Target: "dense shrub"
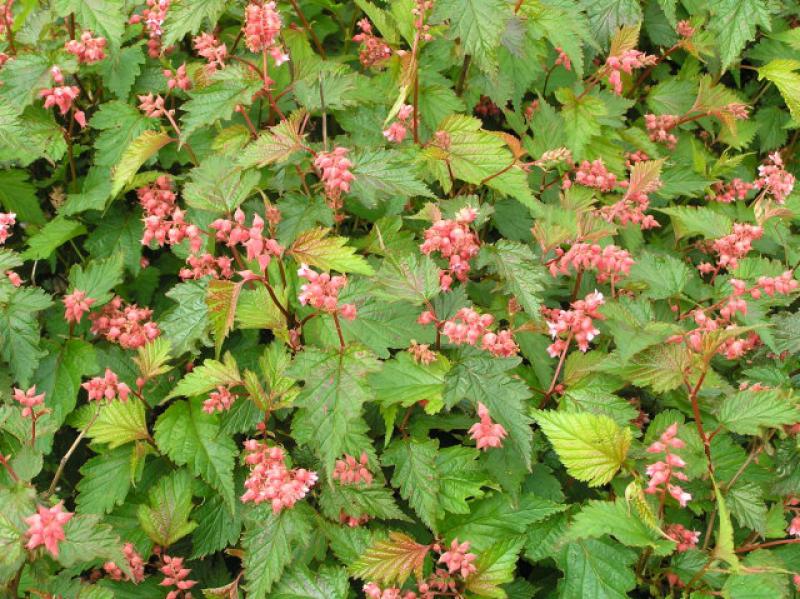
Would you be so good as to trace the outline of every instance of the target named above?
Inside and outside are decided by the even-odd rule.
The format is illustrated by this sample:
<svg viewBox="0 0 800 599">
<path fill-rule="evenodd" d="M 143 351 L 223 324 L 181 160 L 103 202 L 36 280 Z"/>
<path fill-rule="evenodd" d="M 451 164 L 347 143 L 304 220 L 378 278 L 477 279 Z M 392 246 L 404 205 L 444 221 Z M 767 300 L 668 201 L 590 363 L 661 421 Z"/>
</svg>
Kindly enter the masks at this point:
<svg viewBox="0 0 800 599">
<path fill-rule="evenodd" d="M 0 582 L 10 597 L 164 598 L 194 597 L 423 599 L 428 598 L 790 597 L 800 585 L 800 413 L 794 388 L 800 372 L 798 289 L 800 195 L 794 192 L 800 119 L 800 6 L 794 0 L 439 0 L 227 2 L 223 0 L 4 0 L 0 13 L 0 401 Z"/>
</svg>

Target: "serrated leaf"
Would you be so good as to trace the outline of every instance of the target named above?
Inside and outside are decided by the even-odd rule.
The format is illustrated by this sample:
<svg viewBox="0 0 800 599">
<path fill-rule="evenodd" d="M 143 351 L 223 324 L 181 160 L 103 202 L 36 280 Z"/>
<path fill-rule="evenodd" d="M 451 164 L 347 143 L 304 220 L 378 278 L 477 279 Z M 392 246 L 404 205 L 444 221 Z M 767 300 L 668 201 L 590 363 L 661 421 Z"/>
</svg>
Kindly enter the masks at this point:
<svg viewBox="0 0 800 599">
<path fill-rule="evenodd" d="M 183 187 L 183 196 L 189 206 L 203 210 L 209 211 L 219 215 L 232 212 L 241 205 L 254 190 L 260 179 L 259 173 L 254 170 L 245 170 L 237 166 L 232 158 L 216 155 L 209 157 L 191 171 L 189 182 Z"/>
<path fill-rule="evenodd" d="M 261 167 L 271 164 L 284 162 L 295 153 L 302 150 L 306 134 L 301 134 L 300 130 L 308 114 L 303 110 L 297 110 L 291 114 L 289 118 L 270 128 L 265 132 L 260 133 L 257 139 L 245 147 L 238 159 L 239 164 L 244 167 L 250 167 L 254 166 Z"/>
<path fill-rule="evenodd" d="M 342 514 L 355 518 L 360 518 L 366 516 L 383 520 L 395 520 L 408 521 L 409 519 L 396 504 L 393 491 L 377 484 L 365 485 L 353 485 L 329 487 L 322 488 L 319 503 L 322 513 L 331 520 L 338 521 Z"/>
<path fill-rule="evenodd" d="M 586 95 L 580 98 L 576 96 L 572 90 L 567 88 L 556 89 L 556 97 L 562 105 L 561 115 L 563 116 L 564 130 L 568 147 L 577 159 L 587 158 L 585 149 L 591 138 L 600 134 L 601 128 L 600 119 L 606 116 L 608 112 L 606 107 L 598 97 L 591 95 Z"/>
<path fill-rule="evenodd" d="M 190 397 L 205 394 L 219 386 L 231 386 L 241 384 L 242 378 L 235 360 L 231 354 L 226 353 L 222 361 L 208 359 L 185 375 L 174 389 L 168 394 L 166 399 L 181 396 Z"/>
<path fill-rule="evenodd" d="M 26 388 L 42 355 L 40 347 L 40 328 L 37 318 L 38 312 L 51 306 L 51 298 L 39 288 L 19 287 L 9 292 L 7 297 L 0 298 L 0 355 L 11 368 L 11 372 L 19 384 Z"/>
<path fill-rule="evenodd" d="M 298 565 L 284 573 L 279 583 L 271 595 L 271 599 L 347 599 L 349 587 L 347 573 L 343 568 L 328 566 L 315 567 L 313 572 L 306 565 Z"/>
<path fill-rule="evenodd" d="M 117 50 L 112 49 L 109 55 L 100 63 L 99 68 L 106 86 L 118 99 L 123 100 L 127 99 L 134 84 L 141 72 L 141 68 L 146 60 L 145 54 L 141 44 L 137 44 Z"/>
<path fill-rule="evenodd" d="M 202 412 L 202 398 L 194 398 L 188 401 L 179 401 L 172 404 L 157 420 L 154 429 L 154 437 L 157 445 L 177 466 L 187 465 L 192 473 L 201 478 L 221 494 L 231 512 L 235 509 L 235 495 L 233 479 L 233 470 L 236 456 L 238 452 L 236 446 L 231 439 L 220 432 L 218 420 L 216 416 Z"/>
<path fill-rule="evenodd" d="M 141 504 L 138 509 L 137 514 L 141 526 L 144 531 L 156 544 L 167 547 L 189 534 L 197 527 L 197 523 L 188 519 L 193 508 L 191 486 L 191 478 L 186 470 L 181 469 L 169 475 L 162 477 L 148 493 L 148 504 Z"/>
<path fill-rule="evenodd" d="M 467 589 L 481 597 L 488 597 L 502 599 L 506 599 L 507 594 L 500 586 L 513 580 L 518 555 L 524 543 L 524 538 L 520 536 L 500 540 L 482 551 L 475 563 L 476 572 L 469 576 L 466 582 Z"/>
<path fill-rule="evenodd" d="M 352 171 L 355 177 L 351 187 L 351 194 L 360 200 L 365 206 L 374 207 L 380 202 L 402 198 L 425 197 L 432 198 L 433 194 L 423 182 L 419 180 L 414 171 L 402 157 L 396 152 L 374 150 L 359 152 L 353 155 L 352 161 L 354 165 Z"/>
<path fill-rule="evenodd" d="M 381 299 L 387 301 L 407 301 L 416 304 L 420 304 L 438 295 L 441 290 L 440 286 L 439 269 L 433 260 L 427 256 L 409 256 L 401 258 L 394 257 L 390 253 L 386 258 L 376 276 L 375 282 L 379 287 L 373 291 Z"/>
<path fill-rule="evenodd" d="M 23 260 L 35 260 L 46 259 L 58 248 L 72 239 L 87 232 L 85 226 L 79 222 L 70 220 L 60 216 L 51 220 L 35 234 L 28 239 L 28 248 L 22 255 Z"/>
<path fill-rule="evenodd" d="M 585 413 L 562 413 L 551 411 L 536 411 L 535 418 L 570 475 L 593 486 L 599 486 L 610 482 L 625 460 L 632 438 L 630 430 L 619 426 L 608 416 Z"/>
<path fill-rule="evenodd" d="M 402 585 L 412 574 L 421 579 L 424 560 L 430 551 L 430 546 L 418 543 L 405 534 L 397 532 L 390 532 L 388 539 L 376 541 L 367 550 L 350 568 L 351 574 L 366 581 L 373 581 L 389 584 L 396 582 Z"/>
<path fill-rule="evenodd" d="M 671 254 L 656 254 L 649 252 L 643 252 L 637 259 L 631 269 L 629 281 L 645 283 L 648 287 L 644 294 L 648 298 L 654 300 L 671 298 L 680 295 L 690 280 L 691 270 L 687 264 Z M 632 348 L 628 347 L 624 350 L 627 355 L 633 352 Z M 615 308 L 610 308 L 611 315 L 615 313 Z"/>
<path fill-rule="evenodd" d="M 177 0 L 170 3 L 163 26 L 165 32 L 162 43 L 167 48 L 188 34 L 197 34 L 205 27 L 212 28 L 225 10 L 227 3 L 223 0 Z"/>
<path fill-rule="evenodd" d="M 22 170 L 11 169 L 0 172 L 0 202 L 5 212 L 15 213 L 17 221 L 41 225 L 45 225 L 45 218 L 40 206 L 34 185 L 28 181 L 28 174 Z"/>
<path fill-rule="evenodd" d="M 119 447 L 91 458 L 79 469 L 82 477 L 77 486 L 78 494 L 76 498 L 76 503 L 80 512 L 85 513 L 103 514 L 109 512 L 124 501 L 130 489 L 132 477 L 122 474 L 130 470 L 132 458 L 131 447 Z"/>
<path fill-rule="evenodd" d="M 454 39 L 458 38 L 464 46 L 464 52 L 474 57 L 484 71 L 493 72 L 497 69 L 496 58 L 496 51 L 505 26 L 505 20 L 511 17 L 508 5 L 501 0 L 441 0 L 436 4 L 432 19 L 435 22 L 449 21 L 450 38 Z"/>
<path fill-rule="evenodd" d="M 370 376 L 370 384 L 375 393 L 375 400 L 387 406 L 398 404 L 407 407 L 421 400 L 425 400 L 436 403 L 440 403 L 444 387 L 445 374 L 449 365 L 444 357 L 429 365 L 419 364 L 406 352 L 397 353 L 396 359 L 385 361 L 380 371 Z"/>
<path fill-rule="evenodd" d="M 159 321 L 162 334 L 170 341 L 174 355 L 178 356 L 186 352 L 196 352 L 198 344 L 207 346 L 211 344 L 208 334 L 208 309 L 205 301 L 207 292 L 207 281 L 188 281 L 176 285 L 166 293 L 167 297 L 175 301 L 176 305 L 165 313 Z"/>
<path fill-rule="evenodd" d="M 637 556 L 634 552 L 608 539 L 607 538 L 582 540 L 567 544 L 558 566 L 564 571 L 564 578 L 559 585 L 562 599 L 582 599 L 589 597 L 600 599 L 626 599 L 637 583 L 631 566 Z"/>
<path fill-rule="evenodd" d="M 421 441 L 414 439 L 397 440 L 385 450 L 382 457 L 382 463 L 394 467 L 392 484 L 399 488 L 401 496 L 406 499 L 423 522 L 433 531 L 437 532 L 437 520 L 440 510 L 438 498 L 440 485 L 436 460 L 438 449 L 438 442 L 434 440 Z"/>
<path fill-rule="evenodd" d="M 89 126 L 93 129 L 102 131 L 96 138 L 94 145 L 95 149 L 95 164 L 99 166 L 112 167 L 118 163 L 126 150 L 143 132 L 157 128 L 158 124 L 157 120 L 149 118 L 133 106 L 121 101 L 111 101 L 101 105 L 89 121 Z"/>
<path fill-rule="evenodd" d="M 87 434 L 94 442 L 107 444 L 110 450 L 133 441 L 150 439 L 145 416 L 145 411 L 141 401 L 132 399 L 128 401 L 115 400 L 111 402 L 97 406 L 99 413 L 98 417 L 89 429 Z"/>
<path fill-rule="evenodd" d="M 724 399 L 721 405 L 719 415 L 720 423 L 733 432 L 744 435 L 759 435 L 762 428 L 775 428 L 796 423 L 800 418 L 797 403 L 792 394 L 779 390 L 750 391 L 744 390 Z"/>
<path fill-rule="evenodd" d="M 238 505 L 232 514 L 223 497 L 217 494 L 213 495 L 197 508 L 195 515 L 198 525 L 192 535 L 192 557 L 197 558 L 213 554 L 237 543 L 241 532 L 242 522 Z"/>
<path fill-rule="evenodd" d="M 206 298 L 206 303 L 208 307 L 208 317 L 212 326 L 212 330 L 215 341 L 215 354 L 219 357 L 224 340 L 233 328 L 239 296 L 243 286 L 243 282 L 236 283 L 226 280 L 211 280 L 208 285 L 208 290 Z"/>
<path fill-rule="evenodd" d="M 111 197 L 115 196 L 126 186 L 130 183 L 141 166 L 156 154 L 163 147 L 172 140 L 167 133 L 145 130 L 136 137 L 124 150 L 119 161 L 114 167 L 112 173 L 112 182 Z"/>
<path fill-rule="evenodd" d="M 70 270 L 69 277 L 72 291 L 79 290 L 85 292 L 86 296 L 95 300 L 92 308 L 97 308 L 108 302 L 113 296 L 111 290 L 123 281 L 123 259 L 121 253 L 117 253 L 105 259 L 97 259 L 89 261 L 86 266 L 76 265 Z"/>
<path fill-rule="evenodd" d="M 250 71 L 235 66 L 227 68 L 232 71 L 225 74 L 223 79 L 215 81 L 210 85 L 187 92 L 190 99 L 182 105 L 184 112 L 181 118 L 181 136 L 184 141 L 193 133 L 201 127 L 210 125 L 219 120 L 230 120 L 237 105 L 248 106 L 252 103 L 253 95 L 259 90 L 262 84 L 260 80 L 254 79 Z"/>
<path fill-rule="evenodd" d="M 111 46 L 118 46 L 122 37 L 126 21 L 125 15 L 124 4 L 122 0 L 55 0 L 55 9 L 60 16 L 65 16 L 73 12 L 77 20 L 84 28 L 90 30 L 95 34 L 106 38 Z"/>
<path fill-rule="evenodd" d="M 769 12 L 765 3 L 761 0 L 721 0 L 714 5 L 713 10 L 714 15 L 710 22 L 710 28 L 714 34 L 717 47 L 719 48 L 721 61 L 721 70 L 726 70 L 737 58 L 747 43 L 755 38 L 758 25 L 769 31 L 771 28 Z"/>
<path fill-rule="evenodd" d="M 778 88 L 794 120 L 800 123 L 800 74 L 796 72 L 800 67 L 800 62 L 796 60 L 786 59 L 776 59 L 771 61 L 762 67 L 758 68 L 759 79 L 766 79 L 774 84 Z"/>
<path fill-rule="evenodd" d="M 109 525 L 100 522 L 100 517 L 96 515 L 83 515 L 79 514 L 72 517 L 64 527 L 65 538 L 59 545 L 58 562 L 68 568 L 80 564 L 86 565 L 95 562 L 100 563 L 108 561 L 114 561 L 127 567 L 122 551 L 122 542 Z"/>
<path fill-rule="evenodd" d="M 693 366 L 692 358 L 687 347 L 682 344 L 659 344 L 638 353 L 623 364 L 616 363 L 612 360 L 602 366 L 602 371 L 621 376 L 635 385 L 640 387 L 649 386 L 657 393 L 664 393 L 680 387 L 684 381 L 684 374 Z"/>
<path fill-rule="evenodd" d="M 665 539 L 655 530 L 646 524 L 625 500 L 619 497 L 614 501 L 589 501 L 574 518 L 564 540 L 595 538 L 600 538 L 607 534 L 615 537 L 625 545 L 633 547 L 652 547 L 658 555 L 664 555 L 670 553 L 675 547 L 674 543 Z"/>
<path fill-rule="evenodd" d="M 541 297 L 549 277 L 547 271 L 535 257 L 529 247 L 521 243 L 510 241 L 502 240 L 497 242 L 494 248 L 489 249 L 493 269 L 503 278 L 505 290 L 514 297 L 530 316 L 538 316 L 541 303 Z"/>
<path fill-rule="evenodd" d="M 326 271 L 333 270 L 345 273 L 355 273 L 367 275 L 375 274 L 373 270 L 363 257 L 355 253 L 356 249 L 346 245 L 347 238 L 328 235 L 331 230 L 320 227 L 305 232 L 299 235 L 287 252 L 293 258 L 300 264 L 306 264 Z"/>
</svg>

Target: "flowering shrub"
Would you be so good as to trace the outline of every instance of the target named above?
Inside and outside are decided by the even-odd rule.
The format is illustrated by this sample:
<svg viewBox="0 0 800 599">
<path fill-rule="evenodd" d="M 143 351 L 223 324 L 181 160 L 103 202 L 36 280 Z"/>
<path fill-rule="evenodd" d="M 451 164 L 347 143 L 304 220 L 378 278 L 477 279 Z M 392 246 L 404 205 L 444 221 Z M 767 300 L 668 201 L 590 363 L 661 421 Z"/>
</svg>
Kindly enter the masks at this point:
<svg viewBox="0 0 800 599">
<path fill-rule="evenodd" d="M 800 132 L 800 7 L 795 0 L 646 1 L 630 0 L 40 0 L 1 0 L 0 5 L 0 592 L 4 597 L 338 599 L 718 597 L 755 599 L 797 596 L 800 585 L 800 283 L 800 195 L 796 181 Z"/>
</svg>

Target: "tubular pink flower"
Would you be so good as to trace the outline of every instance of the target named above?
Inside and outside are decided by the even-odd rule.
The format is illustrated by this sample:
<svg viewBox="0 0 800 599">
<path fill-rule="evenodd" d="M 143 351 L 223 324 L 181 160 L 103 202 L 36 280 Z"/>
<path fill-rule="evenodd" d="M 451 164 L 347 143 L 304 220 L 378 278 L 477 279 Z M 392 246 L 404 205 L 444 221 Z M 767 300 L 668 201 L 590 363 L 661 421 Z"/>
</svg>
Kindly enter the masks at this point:
<svg viewBox="0 0 800 599">
<path fill-rule="evenodd" d="M 28 540 L 26 544 L 27 550 L 33 550 L 40 546 L 44 545 L 46 549 L 53 557 L 57 558 L 59 554 L 59 543 L 65 539 L 64 526 L 75 514 L 63 511 L 63 501 L 50 508 L 39 505 L 35 514 L 24 519 L 29 528 L 26 533 Z"/>
<path fill-rule="evenodd" d="M 479 422 L 472 425 L 468 432 L 471 438 L 476 441 L 477 449 L 486 451 L 490 448 L 497 448 L 502 447 L 503 440 L 507 435 L 505 428 L 501 425 L 492 421 L 487 408 L 483 403 L 478 403 L 478 410 Z"/>
<path fill-rule="evenodd" d="M 69 40 L 65 45 L 65 50 L 78 58 L 78 62 L 84 64 L 92 64 L 101 61 L 106 57 L 105 50 L 107 43 L 105 37 L 94 37 L 90 31 L 84 31 L 78 40 Z"/>
<path fill-rule="evenodd" d="M 470 545 L 468 541 L 459 544 L 457 539 L 453 539 L 448 551 L 442 554 L 437 563 L 445 564 L 450 574 L 459 574 L 462 578 L 466 578 L 477 570 L 473 562 L 478 558 L 475 554 L 469 553 Z"/>
<path fill-rule="evenodd" d="M 371 484 L 373 480 L 373 476 L 368 469 L 368 458 L 367 453 L 363 452 L 358 460 L 349 454 L 345 454 L 343 459 L 336 460 L 332 478 L 339 481 L 343 485 L 355 485 L 363 483 L 367 485 Z"/>
<path fill-rule="evenodd" d="M 35 385 L 24 391 L 17 388 L 13 388 L 13 399 L 23 406 L 22 415 L 24 417 L 34 417 L 34 408 L 44 403 L 45 393 L 36 394 L 36 387 Z"/>
<path fill-rule="evenodd" d="M 118 377 L 111 369 L 107 368 L 103 377 L 95 377 L 85 382 L 81 386 L 88 392 L 88 399 L 99 401 L 104 399 L 111 400 L 117 398 L 121 401 L 127 401 L 131 391 L 129 386 L 125 382 L 119 382 Z"/>
<path fill-rule="evenodd" d="M 245 462 L 251 467 L 250 474 L 245 482 L 246 491 L 241 498 L 241 502 L 250 502 L 257 503 L 269 502 L 274 513 L 278 513 L 285 509 L 293 507 L 295 503 L 305 497 L 317 480 L 317 473 L 303 469 L 290 469 L 286 468 L 284 451 L 278 446 L 268 447 L 265 442 L 250 439 L 244 442 L 245 452 Z"/>
<path fill-rule="evenodd" d="M 85 313 L 89 312 L 91 307 L 95 303 L 95 299 L 86 296 L 86 292 L 76 289 L 70 294 L 65 296 L 62 301 L 65 307 L 64 319 L 69 323 L 79 323 Z"/>
</svg>

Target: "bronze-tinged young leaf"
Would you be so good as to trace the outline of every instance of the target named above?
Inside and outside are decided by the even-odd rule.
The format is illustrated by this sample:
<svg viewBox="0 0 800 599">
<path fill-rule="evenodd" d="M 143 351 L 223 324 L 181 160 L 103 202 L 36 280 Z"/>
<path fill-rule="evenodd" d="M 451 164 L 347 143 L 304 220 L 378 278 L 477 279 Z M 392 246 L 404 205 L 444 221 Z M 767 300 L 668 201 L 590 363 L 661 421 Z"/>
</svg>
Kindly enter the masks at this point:
<svg viewBox="0 0 800 599">
<path fill-rule="evenodd" d="M 303 109 L 299 109 L 291 114 L 288 119 L 270 128 L 265 132 L 261 133 L 257 139 L 245 147 L 238 159 L 240 165 L 244 167 L 258 166 L 263 167 L 267 165 L 286 161 L 295 153 L 303 149 L 305 134 L 301 134 L 301 129 L 307 118 L 307 112 Z"/>
<path fill-rule="evenodd" d="M 123 152 L 119 161 L 113 169 L 112 174 L 112 182 L 111 197 L 116 196 L 124 187 L 130 183 L 140 167 L 152 157 L 172 139 L 167 133 L 146 130 L 130 143 Z"/>
<path fill-rule="evenodd" d="M 189 474 L 184 468 L 169 475 L 162 477 L 151 489 L 148 495 L 148 503 L 139 505 L 137 513 L 140 525 L 146 534 L 156 543 L 164 547 L 168 547 L 177 541 L 189 534 L 197 527 L 197 523 L 188 519 L 193 508 L 191 486 L 192 482 Z"/>
<path fill-rule="evenodd" d="M 349 241 L 345 237 L 329 236 L 330 229 L 319 227 L 301 234 L 286 252 L 300 264 L 305 264 L 326 271 L 332 270 L 344 273 L 354 273 L 366 275 L 373 275 L 374 271 L 364 258 L 356 253 L 355 248 L 345 245 Z"/>
<path fill-rule="evenodd" d="M 390 532 L 388 538 L 374 542 L 363 555 L 349 568 L 352 575 L 366 581 L 373 581 L 389 585 L 395 583 L 402 585 L 413 573 L 417 578 L 422 578 L 422 570 L 425 558 L 430 550 L 430 545 L 425 545 L 418 543 L 405 534 L 398 532 Z"/>
<path fill-rule="evenodd" d="M 225 280 L 213 280 L 209 282 L 206 300 L 209 318 L 212 326 L 212 331 L 215 341 L 215 352 L 217 359 L 221 352 L 223 343 L 233 327 L 239 295 L 244 285 L 244 281 L 236 282 Z"/>
<path fill-rule="evenodd" d="M 629 184 L 624 196 L 624 200 L 640 194 L 648 194 L 658 189 L 661 183 L 660 176 L 664 162 L 661 158 L 660 160 L 640 161 L 633 165 L 630 174 Z"/>
</svg>

